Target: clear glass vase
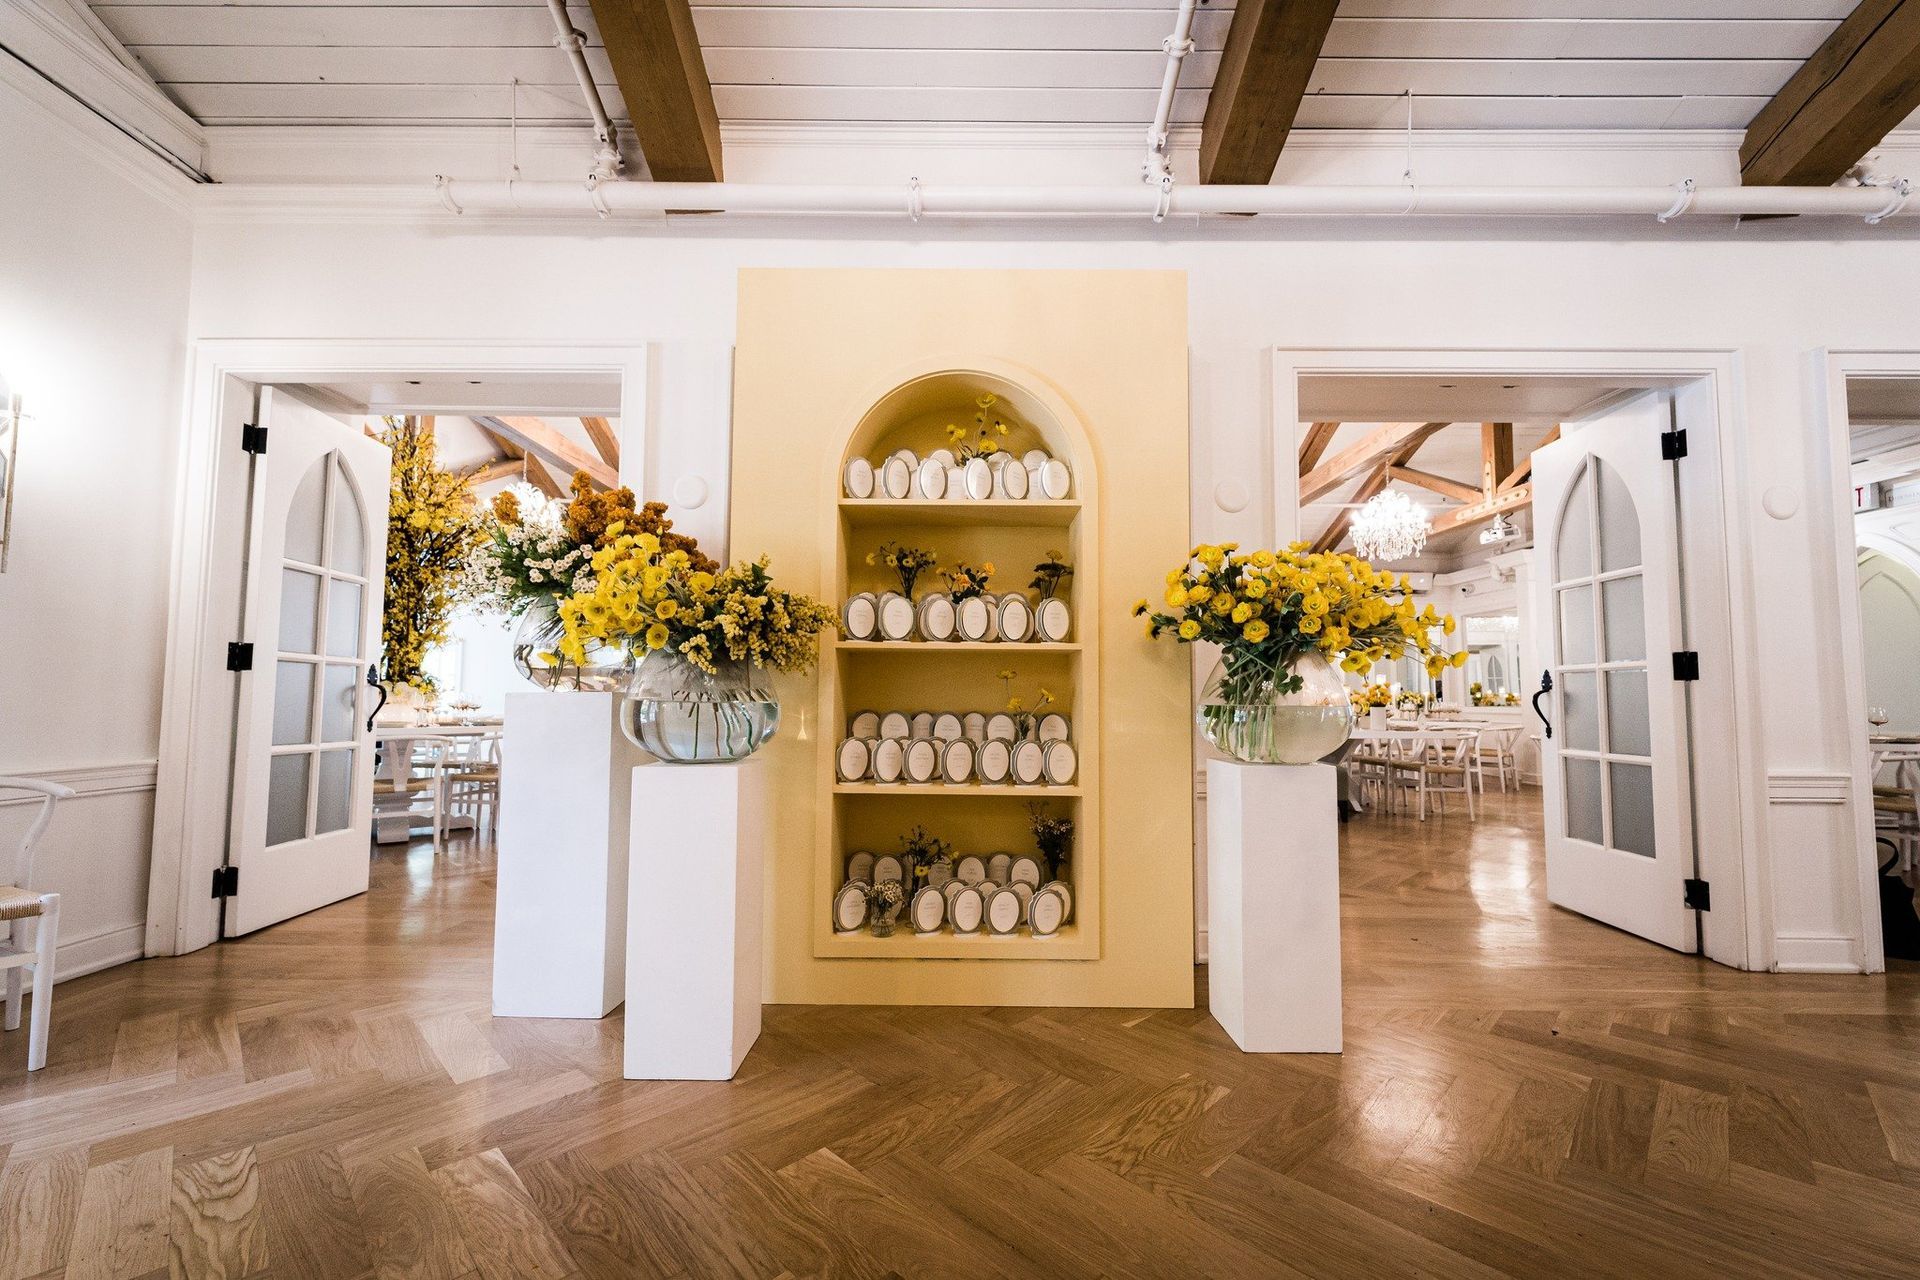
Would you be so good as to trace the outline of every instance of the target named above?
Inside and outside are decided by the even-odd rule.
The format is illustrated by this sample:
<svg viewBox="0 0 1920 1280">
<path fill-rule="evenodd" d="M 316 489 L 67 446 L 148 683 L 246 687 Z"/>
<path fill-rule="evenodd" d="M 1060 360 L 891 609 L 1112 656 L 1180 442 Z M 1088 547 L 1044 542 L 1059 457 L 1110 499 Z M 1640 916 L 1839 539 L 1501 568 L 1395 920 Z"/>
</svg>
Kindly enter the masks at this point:
<svg viewBox="0 0 1920 1280">
<path fill-rule="evenodd" d="M 1217 663 L 1203 691 L 1197 719 L 1205 738 L 1230 757 L 1251 763 L 1304 764 L 1315 762 L 1342 746 L 1351 735 L 1354 715 L 1347 689 L 1336 668 L 1316 650 L 1283 663 L 1243 650 L 1227 649 Z"/>
<path fill-rule="evenodd" d="M 634 744 L 660 760 L 673 763 L 716 763 L 740 760 L 755 752 L 775 735 L 780 721 L 780 705 L 755 668 L 747 662 L 719 661 L 716 674 L 708 674 L 679 655 L 664 649 L 648 653 L 632 678 L 621 716 L 622 729 Z"/>
<path fill-rule="evenodd" d="M 631 652 L 624 644 L 590 641 L 584 664 L 569 663 L 560 652 L 565 629 L 554 603 L 548 599 L 530 606 L 517 626 L 511 655 L 517 673 L 541 689 L 607 692 L 624 689 L 633 678 L 636 665 Z"/>
</svg>

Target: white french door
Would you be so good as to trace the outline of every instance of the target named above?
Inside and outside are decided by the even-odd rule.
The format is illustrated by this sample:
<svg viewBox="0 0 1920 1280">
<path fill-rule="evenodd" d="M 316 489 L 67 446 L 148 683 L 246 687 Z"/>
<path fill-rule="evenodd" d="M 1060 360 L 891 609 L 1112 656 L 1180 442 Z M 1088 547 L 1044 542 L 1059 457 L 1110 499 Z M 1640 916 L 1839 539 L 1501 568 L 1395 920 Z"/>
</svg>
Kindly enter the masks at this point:
<svg viewBox="0 0 1920 1280">
<path fill-rule="evenodd" d="M 228 862 L 235 870 L 225 915 L 225 934 L 243 934 L 367 890 L 373 769 L 368 672 L 377 657 L 384 574 L 390 456 L 387 447 L 271 387 L 262 389 L 258 424 L 265 429 L 266 448 L 255 458 L 250 502 L 243 635 L 252 648 L 252 667 L 240 676 Z"/>
<path fill-rule="evenodd" d="M 1535 538 L 1545 648 L 1551 679 L 1549 735 L 1542 742 L 1548 897 L 1552 902 L 1683 952 L 1697 951 L 1696 912 L 1686 905 L 1686 881 L 1695 875 L 1687 707 L 1676 654 L 1685 650 L 1674 465 L 1662 456 L 1662 434 L 1673 424 L 1671 395 L 1648 392 L 1588 422 L 1533 455 Z"/>
</svg>

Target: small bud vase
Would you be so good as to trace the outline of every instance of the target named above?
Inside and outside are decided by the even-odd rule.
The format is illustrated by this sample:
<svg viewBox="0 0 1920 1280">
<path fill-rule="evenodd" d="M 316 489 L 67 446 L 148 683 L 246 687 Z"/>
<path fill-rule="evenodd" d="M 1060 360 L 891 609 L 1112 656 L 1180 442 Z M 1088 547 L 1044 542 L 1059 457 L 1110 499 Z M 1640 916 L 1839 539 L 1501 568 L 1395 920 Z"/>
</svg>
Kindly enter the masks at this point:
<svg viewBox="0 0 1920 1280">
<path fill-rule="evenodd" d="M 1354 714 L 1347 688 L 1332 664 L 1316 650 L 1282 664 L 1248 650 L 1227 649 L 1217 663 L 1202 693 L 1197 722 L 1207 741 L 1227 755 L 1244 762 L 1297 765 L 1315 762 L 1342 746 L 1352 733 Z"/>
</svg>

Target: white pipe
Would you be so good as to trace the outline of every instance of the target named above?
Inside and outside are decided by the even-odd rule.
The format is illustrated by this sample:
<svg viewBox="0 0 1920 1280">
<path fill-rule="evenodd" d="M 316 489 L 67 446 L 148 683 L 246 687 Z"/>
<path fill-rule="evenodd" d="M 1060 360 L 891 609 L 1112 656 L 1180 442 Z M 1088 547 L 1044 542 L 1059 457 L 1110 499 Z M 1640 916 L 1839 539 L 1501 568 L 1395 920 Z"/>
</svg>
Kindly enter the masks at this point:
<svg viewBox="0 0 1920 1280">
<path fill-rule="evenodd" d="M 1512 217 L 1662 217 L 1783 215 L 1859 217 L 1871 221 L 1902 214 L 1908 188 L 1904 180 L 1889 187 L 1698 187 L 1685 202 L 1680 187 L 1493 187 L 1188 185 L 1146 190 L 1132 186 L 914 186 L 616 182 L 589 183 L 472 181 L 443 178 L 436 181 L 441 202 L 453 211 L 642 213 L 715 212 L 748 214 L 1046 216 L 1261 215 L 1294 218 L 1389 216 Z"/>
<path fill-rule="evenodd" d="M 1172 34 L 1163 42 L 1166 59 L 1156 113 L 1148 134 L 1148 152 L 1143 171 L 1145 180 L 1150 184 L 1161 185 L 1171 184 L 1170 139 L 1171 118 L 1183 60 L 1195 47 L 1190 34 L 1197 0 L 1180 0 Z"/>
<path fill-rule="evenodd" d="M 564 0 L 546 0 L 556 27 L 555 45 L 567 55 L 594 122 L 595 135 L 599 144 L 592 173 L 595 182 L 606 182 L 617 178 L 624 164 L 619 148 L 617 133 L 604 105 L 584 54 L 585 38 L 571 23 Z"/>
</svg>

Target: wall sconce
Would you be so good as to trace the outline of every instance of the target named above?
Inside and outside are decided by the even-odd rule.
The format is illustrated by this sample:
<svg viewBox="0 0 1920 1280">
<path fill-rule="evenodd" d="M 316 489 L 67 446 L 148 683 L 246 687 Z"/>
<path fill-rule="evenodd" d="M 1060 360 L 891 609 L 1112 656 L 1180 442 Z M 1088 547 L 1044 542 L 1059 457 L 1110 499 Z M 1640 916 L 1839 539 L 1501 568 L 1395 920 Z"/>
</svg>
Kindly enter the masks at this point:
<svg viewBox="0 0 1920 1280">
<path fill-rule="evenodd" d="M 20 396 L 0 376 L 0 572 L 5 572 L 11 544 L 11 525 L 20 425 L 23 420 Z"/>
</svg>

